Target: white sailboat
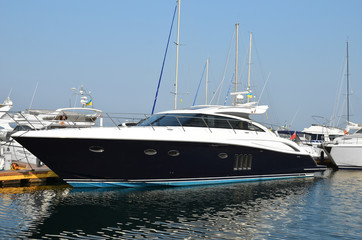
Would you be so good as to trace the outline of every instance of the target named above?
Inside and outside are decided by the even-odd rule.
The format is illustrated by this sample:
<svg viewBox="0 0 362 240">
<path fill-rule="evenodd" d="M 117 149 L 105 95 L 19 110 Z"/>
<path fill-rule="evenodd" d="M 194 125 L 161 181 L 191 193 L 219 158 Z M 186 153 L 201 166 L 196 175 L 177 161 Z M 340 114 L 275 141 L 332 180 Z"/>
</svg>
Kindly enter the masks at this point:
<svg viewBox="0 0 362 240">
<path fill-rule="evenodd" d="M 324 144 L 324 148 L 336 166 L 340 169 L 351 169 L 362 170 L 362 128 L 351 135 L 347 135 L 340 137 L 334 139 L 333 142 Z M 350 126 L 349 115 L 349 67 L 348 46 L 348 42 L 346 43 L 347 55 L 347 122 Z"/>
<path fill-rule="evenodd" d="M 250 33 L 249 53 L 248 76 L 248 85 L 246 90 L 238 92 L 238 40 L 239 24 L 236 24 L 236 48 L 235 69 L 235 92 L 230 93 L 230 95 L 234 96 L 233 106 L 242 107 L 250 110 L 249 113 L 252 114 L 262 114 L 266 112 L 269 107 L 266 105 L 258 105 L 258 102 L 254 101 L 252 101 L 253 97 L 250 80 L 251 78 L 251 57 L 252 37 L 252 33 Z"/>
</svg>

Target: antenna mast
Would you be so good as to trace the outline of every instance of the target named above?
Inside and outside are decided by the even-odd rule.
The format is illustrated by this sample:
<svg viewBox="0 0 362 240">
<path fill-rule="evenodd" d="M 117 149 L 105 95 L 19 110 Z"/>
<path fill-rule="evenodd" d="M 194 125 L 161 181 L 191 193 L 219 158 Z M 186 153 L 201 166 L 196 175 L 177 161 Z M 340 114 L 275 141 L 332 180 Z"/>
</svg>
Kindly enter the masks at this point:
<svg viewBox="0 0 362 240">
<path fill-rule="evenodd" d="M 205 101 L 206 106 L 208 103 L 208 78 L 209 72 L 208 74 L 209 68 L 209 58 L 207 58 L 206 67 L 206 92 L 205 96 L 206 94 Z"/>
<path fill-rule="evenodd" d="M 178 85 L 177 87 L 178 81 L 178 70 L 179 52 L 179 41 L 180 23 L 180 0 L 177 1 L 178 5 L 178 16 L 177 33 L 176 50 L 176 68 L 175 85 L 175 99 L 174 108 L 177 109 L 177 97 L 178 93 L 177 91 Z"/>
<path fill-rule="evenodd" d="M 349 61 L 348 46 L 348 41 L 346 42 L 347 58 L 346 66 L 347 70 L 347 76 L 346 74 L 347 80 L 347 124 L 349 124 L 349 119 L 350 121 L 349 116 L 350 116 L 349 109 Z"/>
<path fill-rule="evenodd" d="M 236 30 L 236 43 L 235 52 L 236 50 L 235 55 L 235 92 L 237 92 L 238 76 L 238 43 L 239 27 L 239 23 L 237 23 L 235 24 Z M 236 105 L 237 94 L 236 96 L 235 94 L 234 99 L 234 105 Z"/>
<path fill-rule="evenodd" d="M 249 52 L 249 59 L 248 74 L 248 85 L 247 89 L 249 92 L 251 88 L 250 87 L 251 68 L 251 55 L 252 39 L 252 31 L 250 34 Z"/>
</svg>

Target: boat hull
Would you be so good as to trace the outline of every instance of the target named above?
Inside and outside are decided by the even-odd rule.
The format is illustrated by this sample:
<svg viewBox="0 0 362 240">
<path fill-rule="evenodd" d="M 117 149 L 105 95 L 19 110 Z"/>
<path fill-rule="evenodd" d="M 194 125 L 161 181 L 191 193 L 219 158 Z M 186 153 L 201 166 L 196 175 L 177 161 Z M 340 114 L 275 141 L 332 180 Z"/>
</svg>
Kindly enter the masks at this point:
<svg viewBox="0 0 362 240">
<path fill-rule="evenodd" d="M 200 142 L 166 141 L 103 139 L 55 138 L 23 137 L 17 137 L 18 141 L 40 159 L 60 177 L 70 184 L 75 187 L 134 187 L 157 186 L 180 186 L 225 183 L 306 177 L 313 177 L 315 172 L 326 170 L 322 167 L 318 167 L 311 156 L 304 154 L 293 154 L 238 145 Z"/>
<path fill-rule="evenodd" d="M 362 146 L 360 143 L 359 145 L 355 144 L 343 144 L 339 145 L 335 145 L 329 148 L 326 149 L 329 150 L 331 156 L 336 166 L 340 169 L 362 170 Z"/>
</svg>

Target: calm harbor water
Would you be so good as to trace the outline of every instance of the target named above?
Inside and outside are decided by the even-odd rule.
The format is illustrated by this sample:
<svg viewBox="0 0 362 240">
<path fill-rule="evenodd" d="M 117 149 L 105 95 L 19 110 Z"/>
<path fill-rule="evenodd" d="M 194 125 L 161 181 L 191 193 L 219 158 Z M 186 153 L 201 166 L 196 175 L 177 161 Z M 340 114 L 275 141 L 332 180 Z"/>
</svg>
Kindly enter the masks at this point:
<svg viewBox="0 0 362 240">
<path fill-rule="evenodd" d="M 0 188 L 0 239 L 164 239 L 362 239 L 362 171 L 343 171 L 339 170 L 323 178 L 287 180 L 185 188 L 140 189 L 73 189 L 67 186 L 50 186 L 19 188 Z"/>
</svg>

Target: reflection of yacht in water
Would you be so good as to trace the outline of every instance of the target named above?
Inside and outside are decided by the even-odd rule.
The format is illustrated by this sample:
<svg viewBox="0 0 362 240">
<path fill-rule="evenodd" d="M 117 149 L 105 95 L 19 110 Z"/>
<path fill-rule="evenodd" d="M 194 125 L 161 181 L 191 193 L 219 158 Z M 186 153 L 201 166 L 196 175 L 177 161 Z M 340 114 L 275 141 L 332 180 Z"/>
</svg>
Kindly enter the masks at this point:
<svg viewBox="0 0 362 240">
<path fill-rule="evenodd" d="M 56 186 L 51 186 L 9 187 L 4 188 L 0 188 L 0 214 L 1 218 L 0 235 L 0 239 L 29 239 L 32 234 L 32 229 L 36 229 L 39 223 L 49 216 L 49 212 L 56 203 L 67 195 L 70 189 L 63 186 Z M 35 239 L 40 239 L 43 237 L 40 236 Z"/>
<path fill-rule="evenodd" d="M 169 238 L 176 239 L 237 239 L 241 237 L 249 239 L 302 239 L 312 235 L 321 238 L 328 236 L 340 236 L 346 239 L 359 239 L 360 232 L 358 211 L 353 212 L 355 208 L 354 204 L 361 199 L 357 193 L 361 176 L 358 172 L 344 171 L 335 171 L 330 178 L 315 181 L 311 179 L 300 179 L 255 183 L 176 188 L 138 189 L 86 189 L 49 186 L 5 189 L 0 189 L 0 214 L 1 218 L 0 235 L 3 239 L 161 239 Z M 332 201 L 322 202 L 327 199 L 334 199 L 337 193 L 344 193 L 343 210 Z M 350 219 L 330 230 L 327 219 L 337 222 L 342 220 L 347 214 Z M 328 234 L 319 231 L 320 229 L 329 229 Z M 279 231 L 274 230 L 281 226 L 287 226 Z M 321 207 L 321 202 L 326 204 Z"/>
<path fill-rule="evenodd" d="M 139 238 L 141 233 L 144 239 L 163 238 L 167 236 L 187 236 L 192 239 L 197 238 L 197 229 L 202 230 L 199 224 L 204 223 L 208 226 L 202 236 L 207 239 L 213 239 L 213 230 L 218 231 L 218 239 L 231 239 L 232 234 L 240 234 L 241 228 L 244 236 L 254 237 L 258 231 L 263 232 L 260 228 L 260 223 L 267 221 L 276 221 L 270 217 L 285 214 L 292 214 L 289 207 L 304 196 L 305 192 L 313 186 L 314 181 L 308 181 L 302 180 L 265 182 L 260 184 L 244 184 L 189 188 L 161 188 L 149 190 L 141 189 L 100 189 L 88 191 L 84 189 L 71 189 L 67 188 L 59 189 L 52 188 L 41 191 L 37 194 L 25 194 L 21 205 L 14 205 L 13 209 L 31 209 L 32 211 L 19 211 L 26 214 L 28 220 L 27 225 L 30 229 L 18 228 L 14 232 L 8 231 L 9 236 L 20 238 L 25 235 L 32 239 L 51 238 L 80 239 L 108 238 L 123 239 Z M 17 214 L 16 218 L 21 218 L 21 214 Z M 230 227 L 226 229 L 225 224 Z"/>
</svg>

